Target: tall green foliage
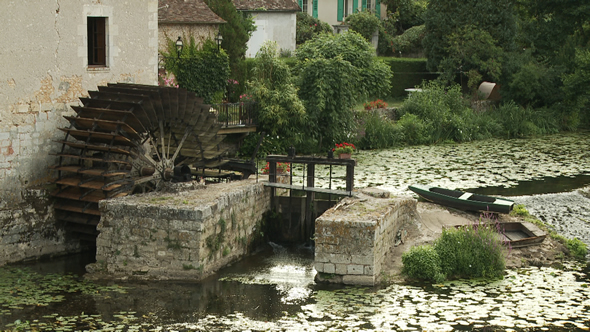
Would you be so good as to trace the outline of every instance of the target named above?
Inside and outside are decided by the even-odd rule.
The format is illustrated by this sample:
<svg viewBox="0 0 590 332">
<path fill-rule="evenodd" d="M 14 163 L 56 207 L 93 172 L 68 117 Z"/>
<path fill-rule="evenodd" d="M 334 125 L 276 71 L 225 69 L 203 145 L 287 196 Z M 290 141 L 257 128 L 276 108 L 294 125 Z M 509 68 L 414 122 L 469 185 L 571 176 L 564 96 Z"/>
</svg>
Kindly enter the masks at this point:
<svg viewBox="0 0 590 332">
<path fill-rule="evenodd" d="M 228 54 L 231 62 L 233 64 L 244 58 L 247 47 L 247 43 L 252 34 L 257 29 L 250 14 L 243 12 L 238 12 L 231 0 L 208 0 L 207 3 L 210 9 L 227 22 L 226 24 L 221 24 L 219 30 L 223 38 L 221 46 Z"/>
<path fill-rule="evenodd" d="M 277 43 L 268 41 L 261 47 L 256 56 L 252 79 L 248 84 L 248 91 L 258 104 L 258 131 L 265 131 L 268 135 L 277 136 L 293 144 L 302 141 L 300 128 L 303 127 L 303 121 L 305 117 L 305 110 L 302 103 L 297 94 L 296 88 L 292 81 L 290 69 L 279 57 Z"/>
<path fill-rule="evenodd" d="M 331 26 L 327 23 L 315 18 L 308 14 L 304 12 L 297 12 L 296 35 L 296 44 L 299 45 L 311 39 L 315 36 L 319 34 L 326 33 L 332 34 L 333 30 Z"/>
<path fill-rule="evenodd" d="M 514 0 L 480 0 L 476 1 L 468 0 L 449 1 L 445 0 L 430 0 L 424 16 L 426 28 L 426 34 L 423 42 L 428 60 L 428 68 L 433 71 L 438 70 L 442 61 L 450 55 L 461 60 L 458 64 L 463 66 L 462 70 L 467 72 L 473 68 L 477 69 L 482 76 L 494 76 L 495 66 L 487 69 L 478 62 L 489 57 L 486 52 L 501 50 L 506 52 L 515 49 L 515 38 L 517 31 L 516 11 L 513 4 Z M 451 68 L 448 64 L 443 68 L 448 71 L 453 71 L 457 74 L 460 68 Z M 466 47 L 471 50 L 467 53 L 462 53 L 461 49 Z M 493 50 L 486 50 L 490 46 L 494 46 Z M 478 44 L 482 41 L 478 38 L 483 38 L 484 44 Z"/>
<path fill-rule="evenodd" d="M 367 10 L 351 14 L 345 18 L 345 23 L 349 25 L 350 29 L 357 32 L 363 36 L 368 42 L 371 42 L 373 34 L 378 31 L 381 25 L 380 19 L 374 14 Z"/>
<path fill-rule="evenodd" d="M 181 54 L 177 53 L 175 41 L 168 39 L 168 51 L 162 51 L 165 59 L 165 68 L 174 74 L 177 82 L 180 87 L 195 92 L 196 95 L 203 98 L 206 103 L 221 102 L 227 87 L 227 82 L 230 72 L 228 55 L 222 50 L 218 51 L 216 43 L 209 39 L 204 42 L 201 49 L 197 46 L 193 37 L 191 36 L 190 40 L 184 47 Z"/>
<path fill-rule="evenodd" d="M 458 142 L 471 141 L 477 137 L 477 125 L 476 116 L 471 109 L 462 95 L 460 87 L 456 85 L 445 87 L 437 82 L 430 82 L 422 84 L 422 92 L 413 93 L 402 106 L 399 111 L 401 118 L 399 124 L 403 127 L 406 138 L 410 144 L 425 144 L 438 143 L 450 140 Z"/>
<path fill-rule="evenodd" d="M 308 139 L 317 143 L 308 143 L 318 148 L 317 144 L 321 141 L 323 146 L 331 146 L 337 142 L 346 141 L 354 127 L 353 105 L 362 98 L 369 96 L 381 96 L 386 95 L 390 87 L 390 78 L 392 74 L 389 67 L 375 58 L 374 51 L 369 43 L 358 33 L 349 31 L 345 33 L 336 35 L 320 35 L 299 47 L 297 54 L 297 64 L 296 69 L 299 80 L 299 96 L 303 100 L 309 119 L 309 124 L 306 129 L 308 134 Z"/>
</svg>

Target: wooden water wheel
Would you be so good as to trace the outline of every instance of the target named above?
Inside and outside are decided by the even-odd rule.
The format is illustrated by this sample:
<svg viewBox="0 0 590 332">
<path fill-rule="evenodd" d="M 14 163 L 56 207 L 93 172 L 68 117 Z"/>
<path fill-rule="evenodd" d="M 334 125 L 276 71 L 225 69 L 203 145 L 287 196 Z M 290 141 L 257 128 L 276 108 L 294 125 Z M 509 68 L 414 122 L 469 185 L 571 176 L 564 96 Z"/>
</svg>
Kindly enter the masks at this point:
<svg viewBox="0 0 590 332">
<path fill-rule="evenodd" d="M 99 87 L 97 91 L 89 91 L 89 98 L 79 98 L 83 106 L 73 106 L 76 116 L 65 116 L 71 126 L 61 129 L 65 134 L 61 150 L 57 155 L 59 162 L 51 167 L 57 171 L 58 175 L 54 182 L 57 188 L 52 194 L 55 198 L 54 206 L 57 219 L 65 221 L 69 231 L 73 232 L 82 240 L 94 242 L 98 233 L 96 227 L 100 218 L 98 204 L 100 200 L 155 190 L 162 181 L 184 181 L 192 179 L 195 169 L 218 167 L 227 161 L 222 157 L 225 151 L 220 145 L 225 136 L 217 134 L 221 126 L 202 99 L 183 89 L 156 86 L 118 83 Z"/>
</svg>

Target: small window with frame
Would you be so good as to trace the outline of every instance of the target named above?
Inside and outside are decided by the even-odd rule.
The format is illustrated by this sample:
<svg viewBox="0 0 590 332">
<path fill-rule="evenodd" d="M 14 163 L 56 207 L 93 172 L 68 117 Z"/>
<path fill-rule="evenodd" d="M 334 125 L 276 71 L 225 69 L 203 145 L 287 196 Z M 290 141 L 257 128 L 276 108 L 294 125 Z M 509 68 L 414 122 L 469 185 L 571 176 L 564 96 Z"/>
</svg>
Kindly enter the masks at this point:
<svg viewBox="0 0 590 332">
<path fill-rule="evenodd" d="M 107 17 L 87 17 L 88 48 L 88 68 L 97 67 L 107 67 L 107 43 L 106 27 Z"/>
</svg>

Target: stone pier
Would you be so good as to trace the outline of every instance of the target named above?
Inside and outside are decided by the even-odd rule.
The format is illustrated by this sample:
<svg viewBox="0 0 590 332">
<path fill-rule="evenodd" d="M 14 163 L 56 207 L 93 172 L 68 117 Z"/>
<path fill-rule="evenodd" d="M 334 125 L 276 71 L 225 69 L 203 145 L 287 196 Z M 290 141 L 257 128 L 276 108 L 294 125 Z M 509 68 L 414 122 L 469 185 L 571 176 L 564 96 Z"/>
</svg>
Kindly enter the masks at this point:
<svg viewBox="0 0 590 332">
<path fill-rule="evenodd" d="M 373 191 L 369 195 L 360 193 L 354 197 L 345 198 L 336 205 L 315 220 L 315 268 L 318 272 L 317 281 L 361 285 L 373 285 L 378 284 L 385 256 L 394 245 L 398 231 L 402 230 L 404 226 L 412 221 L 417 215 L 415 199 L 409 197 L 401 198 L 389 198 L 389 193 L 377 193 Z"/>
<path fill-rule="evenodd" d="M 125 197 L 100 202 L 101 220 L 97 228 L 100 232 L 97 241 L 97 262 L 88 266 L 87 270 L 92 273 L 104 273 L 116 277 L 132 277 L 143 279 L 199 280 L 210 275 L 222 267 L 246 255 L 256 239 L 261 237 L 263 214 L 270 209 L 270 190 L 264 188 L 263 183 L 252 180 L 206 185 L 193 185 L 197 188 L 181 188 L 174 192 L 165 193 L 159 192 Z"/>
</svg>

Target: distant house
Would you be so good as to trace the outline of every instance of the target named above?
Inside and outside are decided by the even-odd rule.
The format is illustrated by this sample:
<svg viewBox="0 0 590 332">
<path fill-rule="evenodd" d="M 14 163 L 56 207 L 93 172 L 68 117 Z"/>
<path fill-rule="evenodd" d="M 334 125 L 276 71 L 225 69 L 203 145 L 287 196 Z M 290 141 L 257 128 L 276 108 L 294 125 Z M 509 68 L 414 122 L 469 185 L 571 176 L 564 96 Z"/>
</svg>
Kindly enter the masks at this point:
<svg viewBox="0 0 590 332">
<path fill-rule="evenodd" d="M 386 17 L 386 5 L 382 4 L 380 0 L 322 0 L 321 2 L 318 0 L 298 0 L 298 3 L 302 10 L 312 16 L 326 22 L 335 28 L 335 32 L 339 32 L 342 28 L 343 23 L 345 18 L 351 14 L 359 11 L 368 10 L 373 12 L 382 19 Z"/>
<path fill-rule="evenodd" d="M 175 41 L 178 37 L 187 38 L 193 37 L 198 46 L 206 40 L 215 38 L 219 30 L 219 25 L 227 23 L 216 14 L 207 6 L 203 0 L 159 0 L 158 13 L 158 38 L 159 50 L 165 50 L 167 46 L 167 40 L 170 39 Z M 188 42 L 188 39 L 182 42 Z"/>
<path fill-rule="evenodd" d="M 233 0 L 237 10 L 247 12 L 252 14 L 256 27 L 256 31 L 252 35 L 247 45 L 246 57 L 250 58 L 255 57 L 257 52 L 266 40 L 277 41 L 279 49 L 284 50 L 294 51 L 296 46 L 296 13 L 301 10 L 298 4 L 295 0 Z"/>
</svg>

